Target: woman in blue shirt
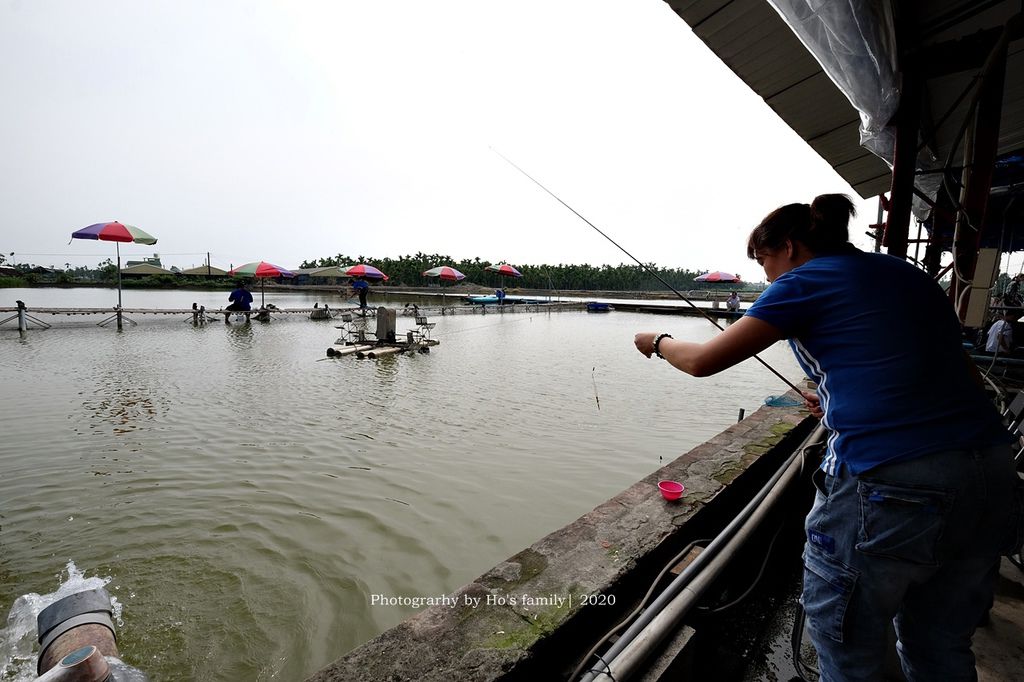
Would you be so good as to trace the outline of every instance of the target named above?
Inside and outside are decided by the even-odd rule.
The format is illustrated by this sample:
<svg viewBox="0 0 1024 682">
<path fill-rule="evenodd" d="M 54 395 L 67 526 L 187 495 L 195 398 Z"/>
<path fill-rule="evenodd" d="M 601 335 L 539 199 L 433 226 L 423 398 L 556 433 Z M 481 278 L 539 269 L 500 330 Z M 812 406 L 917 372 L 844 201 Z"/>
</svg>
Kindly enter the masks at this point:
<svg viewBox="0 0 1024 682">
<path fill-rule="evenodd" d="M 907 680 L 974 680 L 974 658 L 970 648 L 972 633 L 991 603 L 1000 554 L 1019 544 L 1021 495 L 1004 427 L 962 347 L 959 322 L 944 292 L 925 272 L 889 255 L 860 252 L 848 242 L 848 222 L 855 208 L 845 195 L 821 195 L 809 204 L 790 204 L 773 211 L 750 234 L 747 253 L 763 267 L 770 285 L 740 320 L 706 343 L 687 342 L 656 333 L 637 333 L 634 344 L 645 356 L 657 355 L 682 371 L 699 377 L 717 373 L 786 338 L 803 370 L 817 385 L 817 394 L 805 393 L 807 407 L 828 429 L 827 452 L 814 480 L 819 492 L 806 521 L 803 601 L 823 680 L 881 680 L 889 623 L 895 624 L 901 661 Z"/>
</svg>

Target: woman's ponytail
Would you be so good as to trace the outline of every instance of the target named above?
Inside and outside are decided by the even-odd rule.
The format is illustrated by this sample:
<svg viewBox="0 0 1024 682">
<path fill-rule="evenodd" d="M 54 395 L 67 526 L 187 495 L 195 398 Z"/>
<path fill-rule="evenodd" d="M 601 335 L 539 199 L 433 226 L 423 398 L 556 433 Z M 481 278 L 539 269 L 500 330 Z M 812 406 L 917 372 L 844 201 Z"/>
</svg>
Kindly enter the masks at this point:
<svg viewBox="0 0 1024 682">
<path fill-rule="evenodd" d="M 780 247 L 787 240 L 796 240 L 801 242 L 812 252 L 817 255 L 840 252 L 853 248 L 848 242 L 848 225 L 850 217 L 856 215 L 855 207 L 848 196 L 841 194 L 826 194 L 816 197 L 811 204 L 791 204 L 780 207 L 765 217 L 749 236 L 747 249 L 749 258 L 755 258 L 755 252 L 764 249 L 774 249 Z"/>
<path fill-rule="evenodd" d="M 815 198 L 810 205 L 810 224 L 806 237 L 802 239 L 811 251 L 818 254 L 845 250 L 849 241 L 848 227 L 850 218 L 856 215 L 856 210 L 850 198 L 843 194 L 824 194 Z"/>
</svg>

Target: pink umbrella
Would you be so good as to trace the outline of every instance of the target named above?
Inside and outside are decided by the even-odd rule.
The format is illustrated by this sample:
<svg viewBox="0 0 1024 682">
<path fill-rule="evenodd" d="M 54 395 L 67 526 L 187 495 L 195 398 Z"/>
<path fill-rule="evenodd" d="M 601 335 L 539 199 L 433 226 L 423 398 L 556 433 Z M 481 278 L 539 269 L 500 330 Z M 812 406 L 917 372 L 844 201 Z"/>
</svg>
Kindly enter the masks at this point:
<svg viewBox="0 0 1024 682">
<path fill-rule="evenodd" d="M 353 277 L 363 277 L 373 279 L 380 279 L 386 281 L 390 278 L 381 271 L 371 265 L 363 264 L 359 264 L 341 268 L 341 270 L 346 276 Z"/>
<path fill-rule="evenodd" d="M 706 273 L 695 278 L 695 281 L 702 282 L 722 282 L 737 283 L 741 281 L 739 275 L 722 271 L 716 271 L 712 272 Z"/>
</svg>

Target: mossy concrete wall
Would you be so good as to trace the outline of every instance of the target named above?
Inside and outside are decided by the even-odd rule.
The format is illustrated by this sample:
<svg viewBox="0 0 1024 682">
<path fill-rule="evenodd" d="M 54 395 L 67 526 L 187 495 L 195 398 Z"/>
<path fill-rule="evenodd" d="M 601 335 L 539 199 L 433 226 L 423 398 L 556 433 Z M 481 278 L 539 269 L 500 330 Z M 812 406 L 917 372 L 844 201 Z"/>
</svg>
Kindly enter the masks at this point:
<svg viewBox="0 0 1024 682">
<path fill-rule="evenodd" d="M 764 407 L 620 493 L 570 524 L 546 536 L 452 594 L 455 605 L 434 606 L 411 617 L 348 654 L 310 678 L 314 682 L 370 680 L 375 681 L 479 681 L 505 679 L 536 679 L 538 659 L 559 648 L 559 636 L 592 617 L 596 619 L 611 611 L 599 600 L 613 593 L 648 556 L 665 553 L 665 544 L 702 510 L 737 483 L 748 468 L 761 457 L 781 449 L 791 450 L 810 428 L 808 412 L 796 408 Z M 662 479 L 685 481 L 687 488 L 683 501 L 667 502 L 660 496 L 656 483 Z M 546 664 L 549 680 L 559 678 Z M 567 648 L 564 657 L 579 656 Z"/>
</svg>

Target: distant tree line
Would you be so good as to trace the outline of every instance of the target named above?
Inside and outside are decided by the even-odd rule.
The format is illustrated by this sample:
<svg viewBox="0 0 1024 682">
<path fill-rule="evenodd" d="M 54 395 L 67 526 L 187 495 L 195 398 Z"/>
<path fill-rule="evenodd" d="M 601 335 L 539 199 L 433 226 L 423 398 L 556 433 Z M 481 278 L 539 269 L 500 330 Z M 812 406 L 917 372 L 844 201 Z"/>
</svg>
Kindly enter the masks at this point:
<svg viewBox="0 0 1024 682">
<path fill-rule="evenodd" d="M 528 265 L 512 264 L 522 274 L 522 278 L 504 278 L 505 286 L 535 289 L 574 290 L 636 291 L 658 290 L 664 288 L 653 276 L 635 264 L 627 264 L 594 266 L 586 264 Z M 447 255 L 418 253 L 394 258 L 351 257 L 342 254 L 332 257 L 304 261 L 299 267 L 310 268 L 340 266 L 362 263 L 372 264 L 390 276 L 387 285 L 410 286 L 423 286 L 432 280 L 423 276 L 421 272 L 443 265 L 451 266 L 466 275 L 466 281 L 487 286 L 501 284 L 501 277 L 484 269 L 490 265 L 500 264 L 478 258 L 456 260 Z M 706 286 L 694 281 L 703 272 L 659 267 L 649 262 L 648 267 L 676 289 L 692 289 Z"/>
<path fill-rule="evenodd" d="M 426 286 L 437 281 L 422 275 L 423 271 L 442 265 L 451 265 L 467 276 L 465 281 L 485 286 L 518 287 L 532 289 L 609 291 L 661 291 L 665 287 L 643 268 L 631 263 L 595 266 L 587 264 L 528 265 L 512 264 L 523 274 L 522 278 L 505 278 L 486 270 L 487 266 L 500 264 L 479 258 L 456 260 L 447 255 L 418 253 L 394 258 L 352 257 L 342 254 L 331 257 L 304 261 L 299 268 L 315 268 L 367 263 L 379 268 L 389 276 L 388 286 Z M 0 266 L 5 269 L 0 275 L 0 287 L 10 286 L 112 284 L 117 280 L 117 267 L 109 258 L 91 268 L 83 266 L 73 268 L 67 263 L 64 270 L 40 267 L 23 262 L 13 266 L 0 254 Z M 124 288 L 172 288 L 184 286 L 216 289 L 232 286 L 235 280 L 229 278 L 189 277 L 178 275 L 155 275 L 147 277 L 123 278 Z M 684 290 L 708 287 L 694 280 L 703 272 L 660 267 L 648 262 L 648 267 L 674 288 Z"/>
<path fill-rule="evenodd" d="M 109 258 L 100 263 L 96 267 L 80 266 L 72 268 L 70 263 L 65 263 L 65 270 L 44 267 L 27 262 L 15 263 L 11 262 L 4 256 L 0 254 L 0 268 L 3 268 L 3 276 L 0 276 L 0 287 L 17 287 L 34 286 L 42 284 L 63 285 L 89 283 L 98 283 L 107 284 L 116 282 L 117 272 L 116 265 Z"/>
<path fill-rule="evenodd" d="M 4 256 L 0 254 L 0 288 L 47 286 L 114 286 L 117 281 L 117 266 L 109 258 L 92 267 L 84 266 L 73 267 L 67 262 L 63 270 L 51 267 L 45 267 L 26 262 L 14 264 Z M 231 288 L 237 285 L 237 280 L 230 277 L 185 276 L 178 274 L 160 274 L 156 275 L 123 277 L 122 287 L 126 289 L 168 289 L 179 288 L 220 289 Z"/>
</svg>

